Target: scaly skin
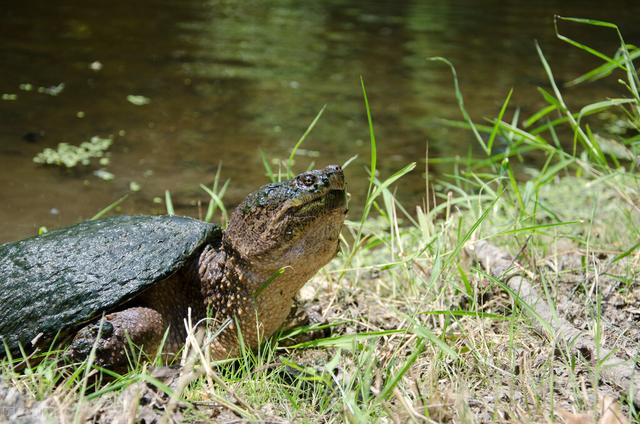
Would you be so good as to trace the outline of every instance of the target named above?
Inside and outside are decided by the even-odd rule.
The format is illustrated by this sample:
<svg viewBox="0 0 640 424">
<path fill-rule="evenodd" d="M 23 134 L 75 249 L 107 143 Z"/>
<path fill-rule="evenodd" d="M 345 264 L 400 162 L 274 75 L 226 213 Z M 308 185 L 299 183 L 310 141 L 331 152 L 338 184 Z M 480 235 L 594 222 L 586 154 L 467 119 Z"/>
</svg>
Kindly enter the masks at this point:
<svg viewBox="0 0 640 424">
<path fill-rule="evenodd" d="M 270 336 L 282 325 L 290 311 L 294 297 L 305 282 L 334 257 L 338 249 L 339 237 L 346 213 L 344 176 L 340 167 L 336 165 L 303 173 L 291 180 L 266 185 L 246 198 L 232 213 L 228 226 L 219 243 L 206 246 L 191 264 L 134 299 L 118 311 L 105 316 L 101 337 L 96 344 L 96 359 L 99 364 L 114 369 L 126 369 L 126 356 L 121 354 L 126 348 L 125 333 L 135 345 L 142 345 L 149 354 L 155 352 L 165 330 L 169 327 L 169 336 L 163 348 L 163 353 L 174 353 L 183 345 L 186 333 L 183 322 L 190 307 L 194 324 L 210 314 L 209 327 L 213 331 L 230 317 L 233 322 L 225 331 L 213 340 L 210 347 L 214 358 L 221 359 L 237 353 L 238 345 L 236 324 L 239 324 L 245 345 L 255 349 L 261 340 Z M 78 332 L 71 344 L 70 355 L 72 359 L 81 359 L 87 356 L 95 340 L 99 323 L 93 323 Z"/>
</svg>

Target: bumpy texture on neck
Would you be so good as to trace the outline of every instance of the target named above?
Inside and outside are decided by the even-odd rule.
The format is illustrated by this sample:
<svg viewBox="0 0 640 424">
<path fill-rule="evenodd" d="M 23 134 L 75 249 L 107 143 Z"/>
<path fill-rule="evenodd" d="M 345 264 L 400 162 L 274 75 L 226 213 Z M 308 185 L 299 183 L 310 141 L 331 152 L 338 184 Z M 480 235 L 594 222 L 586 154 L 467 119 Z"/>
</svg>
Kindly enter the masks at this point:
<svg viewBox="0 0 640 424">
<path fill-rule="evenodd" d="M 267 185 L 250 195 L 233 213 L 219 246 L 208 246 L 202 253 L 198 265 L 198 275 L 207 307 L 212 312 L 213 324 L 219 324 L 232 317 L 234 324 L 216 339 L 211 347 L 215 357 L 225 357 L 236 352 L 237 345 L 235 324 L 239 324 L 246 346 L 255 347 L 263 337 L 268 337 L 280 327 L 289 313 L 294 298 L 301 286 L 334 256 L 338 249 L 339 235 L 346 213 L 344 177 L 339 167 L 331 166 L 324 169 L 304 173 L 291 180 Z"/>
</svg>

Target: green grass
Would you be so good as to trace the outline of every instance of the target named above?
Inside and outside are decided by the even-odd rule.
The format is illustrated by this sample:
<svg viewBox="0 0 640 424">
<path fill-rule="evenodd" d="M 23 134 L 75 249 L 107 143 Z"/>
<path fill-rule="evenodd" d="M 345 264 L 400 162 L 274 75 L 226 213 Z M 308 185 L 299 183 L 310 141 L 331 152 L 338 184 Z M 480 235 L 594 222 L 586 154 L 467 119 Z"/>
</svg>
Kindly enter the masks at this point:
<svg viewBox="0 0 640 424">
<path fill-rule="evenodd" d="M 8 387 L 16 388 L 33 407 L 42 406 L 58 421 L 79 422 L 88 417 L 140 417 L 139 398 L 147 387 L 185 405 L 161 403 L 168 410 L 178 411 L 182 420 L 210 419 L 211 411 L 222 411 L 251 421 L 280 420 L 295 422 L 559 422 L 560 410 L 581 411 L 597 416 L 597 396 L 614 396 L 629 420 L 638 422 L 640 415 L 627 394 L 600 382 L 599 363 L 576 353 L 568 344 L 555 339 L 550 325 L 500 279 L 491 276 L 470 260 L 464 249 L 474 240 L 488 240 L 517 256 L 553 311 L 592 336 L 598 346 L 606 346 L 639 364 L 637 312 L 640 294 L 640 179 L 634 159 L 640 152 L 640 84 L 632 61 L 640 56 L 638 49 L 625 43 L 615 24 L 558 17 L 555 24 L 598 25 L 618 33 L 621 45 L 613 58 L 558 33 L 559 39 L 604 61 L 602 65 L 569 83 L 573 85 L 609 76 L 619 77 L 628 96 L 583 106 L 578 112 L 569 110 L 540 46 L 536 47 L 551 88 L 538 90 L 546 105 L 524 120 L 510 105 L 513 92 L 509 91 L 496 118 L 480 125 L 474 122 L 464 108 L 464 98 L 452 64 L 441 58 L 434 59 L 450 66 L 463 121 L 445 123 L 471 129 L 485 156 L 471 159 L 426 158 L 427 162 L 450 162 L 454 171 L 436 183 L 443 189 L 434 192 L 428 179 L 426 207 L 403 206 L 394 195 L 394 186 L 418 164 L 409 164 L 391 175 L 378 175 L 373 110 L 361 81 L 370 139 L 369 184 L 361 215 L 348 221 L 342 238 L 342 253 L 303 288 L 300 301 L 321 311 L 325 323 L 286 332 L 265 342 L 257 352 L 244 350 L 237 361 L 211 362 L 194 332 L 187 343 L 182 384 L 172 389 L 156 375 L 145 357 L 133 358 L 131 372 L 106 380 L 90 359 L 79 365 L 60 365 L 58 351 L 47 352 L 40 363 L 25 358 L 8 358 L 0 361 L 0 402 Z M 263 154 L 266 175 L 274 181 L 307 169 L 296 161 L 296 152 L 322 115 L 323 107 L 285 160 L 278 161 L 277 171 Z M 226 220 L 223 197 L 228 185 L 218 172 L 212 187 L 201 186 L 210 197 L 206 220 L 218 213 Z M 590 117 L 609 110 L 630 129 L 625 135 L 608 134 L 591 123 Z M 300 342 L 301 333 L 330 328 L 330 336 Z M 624 159 L 602 144 L 602 138 L 632 154 Z M 517 177 L 533 155 L 541 166 L 526 169 L 526 179 Z M 498 153 L 494 145 L 499 136 L 507 146 Z M 171 196 L 166 192 L 167 213 L 172 213 Z M 160 420 L 171 418 L 160 410 Z"/>
</svg>

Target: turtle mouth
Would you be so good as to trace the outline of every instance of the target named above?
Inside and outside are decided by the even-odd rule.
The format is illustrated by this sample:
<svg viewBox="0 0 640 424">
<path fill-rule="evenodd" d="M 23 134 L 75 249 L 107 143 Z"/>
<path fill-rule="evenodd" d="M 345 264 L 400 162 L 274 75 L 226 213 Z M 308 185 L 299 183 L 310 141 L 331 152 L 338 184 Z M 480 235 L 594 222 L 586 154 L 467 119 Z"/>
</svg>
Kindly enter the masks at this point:
<svg viewBox="0 0 640 424">
<path fill-rule="evenodd" d="M 292 211 L 294 215 L 300 218 L 315 218 L 339 211 L 343 213 L 343 214 L 347 212 L 347 197 L 344 189 L 330 189 L 325 193 L 315 197 L 300 205 L 293 207 Z"/>
<path fill-rule="evenodd" d="M 324 197 L 324 205 L 326 210 L 330 211 L 338 209 L 346 209 L 347 202 L 347 198 L 346 193 L 344 189 L 331 189 Z"/>
</svg>

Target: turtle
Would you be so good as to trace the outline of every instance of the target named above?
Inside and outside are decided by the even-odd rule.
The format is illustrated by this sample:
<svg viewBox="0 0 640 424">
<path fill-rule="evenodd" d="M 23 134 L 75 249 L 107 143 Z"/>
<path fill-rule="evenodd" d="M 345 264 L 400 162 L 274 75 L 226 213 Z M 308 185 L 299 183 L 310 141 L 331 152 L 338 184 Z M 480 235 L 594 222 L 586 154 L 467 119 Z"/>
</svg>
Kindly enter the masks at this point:
<svg viewBox="0 0 640 424">
<path fill-rule="evenodd" d="M 79 361 L 85 359 L 94 347 L 96 365 L 117 370 L 127 369 L 127 348 L 130 343 L 153 355 L 161 346 L 163 354 L 176 354 L 184 344 L 186 334 L 185 319 L 213 326 L 226 322 L 226 328 L 209 343 L 213 359 L 222 359 L 238 354 L 240 333 L 244 344 L 252 349 L 280 328 L 290 311 L 297 292 L 315 273 L 335 256 L 339 249 L 339 237 L 347 211 L 344 173 L 337 164 L 304 172 L 288 180 L 267 184 L 247 196 L 231 213 L 226 229 L 193 218 L 177 216 L 118 216 L 84 222 L 23 240 L 0 245 L 0 335 L 7 354 L 16 354 L 21 348 L 31 351 L 54 344 L 66 345 L 68 358 Z"/>
</svg>

